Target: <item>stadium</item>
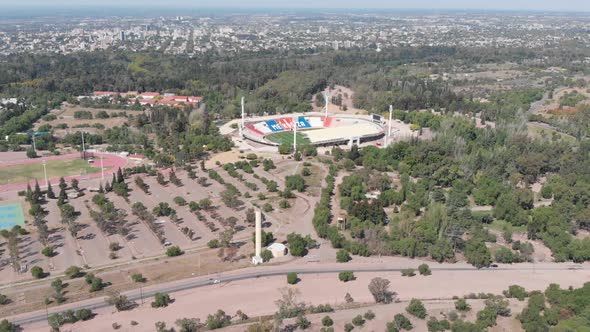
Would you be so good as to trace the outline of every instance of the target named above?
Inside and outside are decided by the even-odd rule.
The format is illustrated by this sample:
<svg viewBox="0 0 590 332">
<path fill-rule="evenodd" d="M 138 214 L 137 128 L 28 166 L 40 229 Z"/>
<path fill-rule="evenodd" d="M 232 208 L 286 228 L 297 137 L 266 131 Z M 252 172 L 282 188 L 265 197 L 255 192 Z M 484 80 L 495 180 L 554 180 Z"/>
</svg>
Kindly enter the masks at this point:
<svg viewBox="0 0 590 332">
<path fill-rule="evenodd" d="M 243 124 L 242 137 L 263 144 L 277 146 L 281 144 L 293 144 L 296 136 L 297 145 L 307 143 L 318 146 L 347 144 L 351 145 L 379 139 L 384 136 L 384 122 L 380 115 L 373 115 L 369 117 L 336 116 L 302 115 L 295 116 L 280 116 L 248 121 Z"/>
</svg>

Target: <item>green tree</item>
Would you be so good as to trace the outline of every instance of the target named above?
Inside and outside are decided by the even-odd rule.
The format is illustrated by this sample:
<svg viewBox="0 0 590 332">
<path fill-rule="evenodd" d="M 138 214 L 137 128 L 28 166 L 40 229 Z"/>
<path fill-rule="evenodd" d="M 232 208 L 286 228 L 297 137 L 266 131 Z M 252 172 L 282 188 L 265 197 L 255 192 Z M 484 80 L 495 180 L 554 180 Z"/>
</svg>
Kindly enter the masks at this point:
<svg viewBox="0 0 590 332">
<path fill-rule="evenodd" d="M 351 260 L 352 259 L 347 251 L 343 249 L 342 249 L 338 251 L 336 255 L 337 262 L 341 263 L 345 263 Z"/>
<path fill-rule="evenodd" d="M 299 280 L 297 274 L 293 272 L 291 272 L 287 274 L 287 280 L 288 284 L 297 284 Z"/>
<path fill-rule="evenodd" d="M 167 307 L 171 301 L 171 300 L 170 296 L 166 293 L 162 293 L 158 292 L 154 295 L 154 300 L 151 304 L 152 307 L 155 308 Z"/>
<path fill-rule="evenodd" d="M 491 254 L 489 250 L 483 241 L 479 239 L 472 239 L 467 242 L 465 253 L 467 262 L 478 268 L 489 267 L 491 263 Z"/>
<path fill-rule="evenodd" d="M 426 309 L 421 301 L 417 299 L 412 299 L 409 304 L 406 308 L 406 311 L 410 314 L 421 319 L 424 319 L 427 315 Z"/>
</svg>

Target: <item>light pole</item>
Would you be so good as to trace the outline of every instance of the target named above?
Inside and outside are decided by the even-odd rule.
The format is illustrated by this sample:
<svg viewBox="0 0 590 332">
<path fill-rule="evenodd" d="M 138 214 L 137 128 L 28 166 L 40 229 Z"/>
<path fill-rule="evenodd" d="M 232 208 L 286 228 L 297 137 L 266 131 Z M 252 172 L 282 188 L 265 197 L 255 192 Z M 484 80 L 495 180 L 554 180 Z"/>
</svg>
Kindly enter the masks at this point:
<svg viewBox="0 0 590 332">
<path fill-rule="evenodd" d="M 46 187 L 50 186 L 49 185 L 49 184 L 46 168 L 46 161 L 45 158 L 42 162 L 43 168 L 44 169 L 45 183 Z"/>
</svg>

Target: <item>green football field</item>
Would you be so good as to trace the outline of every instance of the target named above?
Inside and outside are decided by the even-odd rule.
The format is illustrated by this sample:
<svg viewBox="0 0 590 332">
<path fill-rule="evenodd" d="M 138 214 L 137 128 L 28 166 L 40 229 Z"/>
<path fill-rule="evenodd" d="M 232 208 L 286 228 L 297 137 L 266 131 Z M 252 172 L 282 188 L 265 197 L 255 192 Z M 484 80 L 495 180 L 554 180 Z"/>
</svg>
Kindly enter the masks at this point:
<svg viewBox="0 0 590 332">
<path fill-rule="evenodd" d="M 294 138 L 293 131 L 288 131 L 290 132 L 286 132 L 274 133 L 267 136 L 266 137 L 269 141 L 281 144 L 293 144 Z M 303 133 L 299 132 L 297 132 L 297 142 L 298 146 L 300 144 L 309 143 L 309 139 Z"/>
<path fill-rule="evenodd" d="M 26 164 L 12 165 L 4 167 L 0 167 L 0 185 L 3 185 L 19 183 L 25 183 L 37 179 L 40 181 L 44 180 L 43 166 L 40 160 L 39 162 Z M 47 175 L 49 179 L 62 176 L 81 175 L 98 172 L 100 169 L 90 166 L 87 161 L 80 159 L 68 159 L 64 160 L 53 160 L 47 161 L 46 167 L 47 169 Z"/>
</svg>

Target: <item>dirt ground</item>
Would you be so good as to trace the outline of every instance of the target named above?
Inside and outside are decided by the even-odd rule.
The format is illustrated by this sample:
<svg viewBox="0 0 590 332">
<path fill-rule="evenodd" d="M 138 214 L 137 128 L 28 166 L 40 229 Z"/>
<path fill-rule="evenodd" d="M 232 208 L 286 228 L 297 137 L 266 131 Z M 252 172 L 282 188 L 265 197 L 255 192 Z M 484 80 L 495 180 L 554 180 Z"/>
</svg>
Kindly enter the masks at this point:
<svg viewBox="0 0 590 332">
<path fill-rule="evenodd" d="M 69 127 L 66 129 L 54 129 L 54 136 L 61 137 L 65 136 L 69 132 L 73 132 L 83 130 L 89 133 L 94 134 L 102 132 L 104 130 L 91 127 L 95 124 L 100 124 L 104 125 L 105 129 L 112 128 L 116 126 L 121 126 L 128 121 L 128 117 L 113 117 L 105 119 L 96 118 L 96 113 L 103 111 L 107 112 L 110 116 L 122 112 L 126 114 L 135 115 L 140 114 L 142 111 L 137 111 L 113 109 L 104 109 L 88 108 L 66 104 L 59 109 L 52 110 L 49 114 L 56 115 L 57 119 L 50 121 L 46 121 L 41 119 L 34 124 L 34 129 L 38 129 L 42 125 L 48 124 L 54 127 L 59 124 L 65 123 Z M 93 119 L 78 119 L 74 118 L 75 111 L 87 111 L 93 114 Z M 83 125 L 85 124 L 89 124 L 86 126 L 77 128 L 75 127 Z"/>
<path fill-rule="evenodd" d="M 156 321 L 163 321 L 172 327 L 176 318 L 199 318 L 204 322 L 207 315 L 221 309 L 232 316 L 239 309 L 252 317 L 272 314 L 277 309 L 274 301 L 280 298 L 280 288 L 291 287 L 298 289 L 300 293 L 299 299 L 309 305 L 329 304 L 335 307 L 344 303 L 344 297 L 347 292 L 359 303 L 372 303 L 373 299 L 367 287 L 372 278 L 381 277 L 391 281 L 391 290 L 396 292 L 399 301 L 407 301 L 413 298 L 423 299 L 430 314 L 438 317 L 452 309 L 451 297 L 481 292 L 499 294 L 513 284 L 518 284 L 529 290 L 543 290 L 552 282 L 557 283 L 564 287 L 573 286 L 580 287 L 590 276 L 589 271 L 554 271 L 550 270 L 536 271 L 500 271 L 480 270 L 478 271 L 434 271 L 432 276 L 402 277 L 400 273 L 356 273 L 356 280 L 345 283 L 338 281 L 336 274 L 299 274 L 300 282 L 294 286 L 288 286 L 284 277 L 272 277 L 255 279 L 256 287 L 252 287 L 252 280 L 219 284 L 172 294 L 174 301 L 169 307 L 158 309 L 151 308 L 148 301 L 136 309 L 126 312 L 116 312 L 111 308 L 102 309 L 96 312 L 98 316 L 89 321 L 67 326 L 70 331 L 100 331 L 109 330 L 114 322 L 122 325 L 127 331 L 152 331 Z M 383 330 L 386 321 L 391 321 L 394 315 L 403 311 L 407 303 L 403 302 L 386 306 L 377 306 L 370 308 L 378 315 L 375 320 L 368 323 L 362 331 Z M 332 315 L 336 319 L 336 327 L 341 327 L 359 312 L 365 312 L 368 308 L 338 312 Z M 499 320 L 500 326 L 497 331 L 514 331 L 514 322 Z M 48 327 L 43 323 L 25 327 L 29 331 L 45 331 Z M 475 311 L 481 307 L 481 301 L 468 301 L 474 308 L 467 318 L 473 320 Z M 414 320 L 418 332 L 423 330 L 425 322 Z M 314 326 L 326 314 L 313 316 Z M 516 303 L 514 312 L 518 313 L 523 303 Z M 132 320 L 140 323 L 136 326 L 129 325 Z M 230 328 L 225 331 L 239 331 L 239 328 Z M 444 280 L 444 288 L 436 281 Z"/>
</svg>

